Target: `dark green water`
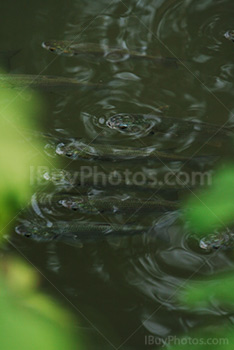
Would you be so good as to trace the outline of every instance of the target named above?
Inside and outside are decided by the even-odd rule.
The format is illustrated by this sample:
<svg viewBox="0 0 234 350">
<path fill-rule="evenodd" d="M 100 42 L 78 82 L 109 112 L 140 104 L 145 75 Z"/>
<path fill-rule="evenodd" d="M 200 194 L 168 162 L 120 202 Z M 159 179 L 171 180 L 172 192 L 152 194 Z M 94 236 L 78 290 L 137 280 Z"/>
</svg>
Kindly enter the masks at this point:
<svg viewBox="0 0 234 350">
<path fill-rule="evenodd" d="M 168 147 L 184 155 L 203 154 L 228 154 L 228 144 L 221 149 L 208 147 L 205 143 L 206 139 L 197 141 L 195 134 L 186 134 L 175 142 L 165 139 L 128 137 L 107 128 L 103 121 L 116 113 L 127 113 L 158 114 L 161 106 L 168 105 L 167 115 L 212 123 L 233 125 L 234 99 L 233 79 L 234 75 L 233 51 L 234 44 L 223 37 L 224 33 L 233 27 L 234 4 L 232 0 L 220 1 L 202 0 L 98 1 L 69 1 L 26 2 L 21 0 L 17 2 L 9 1 L 1 6 L 1 50 L 21 49 L 20 53 L 12 59 L 10 73 L 59 75 L 104 85 L 101 89 L 49 92 L 43 94 L 48 107 L 46 114 L 41 116 L 41 130 L 60 138 L 64 135 L 68 138 L 83 137 L 89 142 L 95 140 L 110 145 Z M 199 326 L 217 324 L 228 318 L 215 304 L 194 313 L 176 301 L 176 293 L 189 278 L 197 279 L 234 266 L 231 252 L 205 252 L 199 248 L 199 241 L 188 239 L 193 235 L 179 217 L 179 211 L 169 213 L 136 213 L 133 217 L 124 213 L 94 219 L 122 223 L 127 222 L 153 225 L 160 221 L 153 235 L 140 235 L 128 238 L 123 237 L 97 242 L 86 242 L 82 248 L 60 243 L 38 243 L 12 233 L 12 240 L 16 246 L 45 276 L 43 289 L 70 309 L 78 319 L 74 327 L 78 336 L 82 333 L 87 349 L 157 349 L 156 345 L 145 344 L 147 336 L 154 335 L 157 339 L 180 335 Z M 104 59 L 89 57 L 72 58 L 58 57 L 41 48 L 41 43 L 49 39 L 72 40 L 83 42 L 91 42 L 132 49 L 145 53 L 167 57 L 177 57 L 181 60 L 177 68 L 144 60 L 122 59 L 110 62 Z M 49 194 L 55 187 L 38 186 L 32 199 L 32 205 L 21 218 L 46 223 L 61 220 L 84 219 L 92 221 L 94 217 L 63 211 L 50 203 Z M 143 162 L 109 163 L 101 161 L 87 164 L 107 173 L 129 169 L 134 173 L 140 171 L 147 175 L 154 171 L 161 180 L 172 169 L 178 172 L 183 163 L 179 162 L 165 163 Z M 109 194 L 123 198 L 129 196 L 146 197 L 159 195 L 170 200 L 178 199 L 176 192 L 138 191 L 115 186 L 111 189 L 91 189 L 95 195 Z M 60 162 L 60 168 L 75 172 L 88 163 L 58 158 Z M 185 164 L 182 171 L 207 171 L 214 168 L 209 163 L 192 168 Z M 53 164 L 53 158 L 49 150 L 47 156 Z M 17 251 L 9 246 L 9 251 L 18 255 Z M 43 190 L 44 194 L 37 193 Z"/>
</svg>

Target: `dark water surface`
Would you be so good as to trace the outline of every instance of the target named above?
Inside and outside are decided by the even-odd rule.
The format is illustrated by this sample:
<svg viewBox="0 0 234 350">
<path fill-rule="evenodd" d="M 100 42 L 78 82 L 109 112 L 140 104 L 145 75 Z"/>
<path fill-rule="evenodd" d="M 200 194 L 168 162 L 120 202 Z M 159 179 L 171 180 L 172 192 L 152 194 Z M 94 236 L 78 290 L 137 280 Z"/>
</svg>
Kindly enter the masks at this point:
<svg viewBox="0 0 234 350">
<path fill-rule="evenodd" d="M 167 139 L 128 136 L 107 128 L 104 120 L 117 113 L 162 114 L 159 107 L 167 106 L 166 115 L 183 119 L 187 118 L 210 123 L 234 125 L 231 117 L 234 112 L 234 91 L 233 87 L 234 67 L 233 56 L 234 44 L 224 38 L 224 32 L 233 28 L 234 5 L 232 0 L 201 0 L 89 1 L 85 0 L 32 2 L 20 1 L 9 1 L 1 5 L 1 50 L 22 49 L 12 60 L 10 73 L 59 75 L 104 85 L 97 88 L 72 91 L 48 92 L 43 93 L 48 106 L 47 113 L 41 116 L 41 129 L 57 138 L 84 138 L 89 144 L 94 141 L 105 143 L 107 147 L 130 146 L 138 147 L 151 146 L 168 148 L 185 155 L 228 155 L 230 149 L 228 143 L 221 148 L 205 145 L 206 138 L 197 140 L 195 133 L 188 133 L 174 141 Z M 80 220 L 156 225 L 154 234 L 87 242 L 81 247 L 58 243 L 41 243 L 13 234 L 11 239 L 17 247 L 46 277 L 43 286 L 45 291 L 71 309 L 78 318 L 73 328 L 84 337 L 86 349 L 157 349 L 156 345 L 144 344 L 150 335 L 163 339 L 182 334 L 199 326 L 217 324 L 228 319 L 228 314 L 218 306 L 213 304 L 194 313 L 176 300 L 176 294 L 187 280 L 213 276 L 217 272 L 231 268 L 233 264 L 232 252 L 206 252 L 199 248 L 199 242 L 192 238 L 193 233 L 182 220 L 179 212 L 121 214 L 92 216 L 64 210 L 54 204 L 50 196 L 57 186 L 38 186 L 32 198 L 32 205 L 20 218 L 50 225 L 56 220 Z M 132 59 L 128 57 L 67 57 L 57 56 L 41 48 L 41 43 L 49 39 L 70 40 L 100 44 L 134 50 L 150 55 L 179 58 L 178 66 L 157 63 L 142 59 Z M 134 173 L 140 171 L 148 176 L 152 172 L 162 179 L 168 171 L 181 169 L 183 162 L 130 162 L 120 163 L 72 161 L 55 155 L 48 142 L 45 155 L 52 161 L 58 158 L 60 162 L 59 168 L 75 172 L 82 166 L 95 166 L 106 173 L 128 169 Z M 99 196 L 110 195 L 125 198 L 133 196 L 148 198 L 153 195 L 173 201 L 181 197 L 175 191 L 139 190 L 114 186 L 110 189 L 89 188 L 89 193 Z M 182 169 L 187 172 L 211 170 L 216 165 L 205 163 L 191 168 L 187 163 Z M 54 169 L 46 169 L 49 177 Z M 81 187 L 72 191 L 80 194 Z M 15 248 L 8 248 L 17 255 Z"/>
</svg>

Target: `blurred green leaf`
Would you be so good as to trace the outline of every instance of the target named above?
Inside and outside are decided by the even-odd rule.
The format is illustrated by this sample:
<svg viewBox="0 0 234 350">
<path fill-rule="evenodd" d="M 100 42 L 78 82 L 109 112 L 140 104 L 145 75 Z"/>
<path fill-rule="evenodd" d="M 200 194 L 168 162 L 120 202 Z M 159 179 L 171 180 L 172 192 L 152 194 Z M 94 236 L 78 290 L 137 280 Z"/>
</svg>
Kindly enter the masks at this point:
<svg viewBox="0 0 234 350">
<path fill-rule="evenodd" d="M 206 306 L 210 301 L 215 299 L 220 302 L 224 305 L 228 305 L 230 307 L 234 308 L 234 296 L 233 292 L 234 288 L 234 278 L 232 273 L 227 275 L 218 276 L 214 279 L 210 280 L 195 282 L 190 282 L 185 290 L 185 292 L 181 293 L 180 297 L 180 301 L 194 307 Z"/>
<path fill-rule="evenodd" d="M 62 309 L 46 296 L 38 292 L 36 288 L 39 280 L 37 274 L 20 261 L 9 258 L 1 261 L 0 286 L 0 329 L 1 349 L 7 350 L 18 349 L 29 350 L 33 349 L 38 350 L 72 350 L 81 348 L 76 343 L 72 329 L 73 320 L 70 315 Z M 39 120 L 42 111 L 41 102 L 37 95 L 29 91 L 4 90 L 0 89 L 0 165 L 1 169 L 0 182 L 0 208 L 0 235 L 5 232 L 5 228 L 22 207 L 26 206 L 32 191 L 29 180 L 29 171 L 31 166 L 41 165 L 43 159 L 43 149 L 39 142 L 28 138 L 32 134 L 29 130 L 36 126 L 36 120 Z"/>
<path fill-rule="evenodd" d="M 1 170 L 0 179 L 0 205 L 1 209 L 0 214 L 0 237 L 6 231 L 5 227 L 14 217 L 23 206 L 25 206 L 30 198 L 31 190 L 29 180 L 29 176 L 30 166 L 36 166 L 41 164 L 43 159 L 43 149 L 40 143 L 37 141 L 29 139 L 29 132 L 30 128 L 35 127 L 39 119 L 43 109 L 41 101 L 37 95 L 29 90 L 21 91 L 6 89 L 0 89 L 0 166 Z"/>
<path fill-rule="evenodd" d="M 234 165 L 228 165 L 214 176 L 213 184 L 208 190 L 191 197 L 185 204 L 186 219 L 190 222 L 190 225 L 196 233 L 205 235 L 219 228 L 223 229 L 226 225 L 233 224 L 234 200 Z M 234 278 L 232 273 L 227 275 L 217 276 L 215 279 L 202 281 L 190 282 L 185 289 L 179 296 L 180 302 L 195 309 L 206 308 L 211 301 L 222 304 L 232 310 L 234 307 L 234 296 L 233 292 L 234 286 Z M 234 327 L 229 325 L 229 329 L 227 326 L 222 328 L 212 327 L 197 331 L 185 337 L 178 340 L 177 343 L 167 347 L 168 349 L 177 350 L 181 349 L 182 345 L 186 345 L 186 349 L 206 350 L 208 346 L 213 347 L 218 350 L 225 350 L 233 348 L 234 340 Z M 186 338 L 195 341 L 186 343 Z"/>
<path fill-rule="evenodd" d="M 213 185 L 206 191 L 200 194 L 197 194 L 197 197 L 193 196 L 185 203 L 186 214 L 186 218 L 197 233 L 207 233 L 211 231 L 216 227 L 222 227 L 233 222 L 234 202 L 234 166 L 229 166 L 224 170 L 219 171 L 215 177 Z"/>
<path fill-rule="evenodd" d="M 62 312 L 57 310 L 56 305 L 42 297 L 42 296 L 34 298 L 34 303 L 29 297 L 30 305 L 26 299 L 21 299 L 19 294 L 14 294 L 6 288 L 4 283 L 0 278 L 0 307 L 1 311 L 0 316 L 0 328 L 1 348 L 5 350 L 20 349 L 29 350 L 33 349 L 54 350 L 75 349 L 75 343 L 71 333 L 68 328 L 69 323 L 66 318 L 62 319 Z M 44 312 L 45 304 L 49 308 L 51 315 L 50 316 Z M 52 316 L 56 314 L 56 319 Z"/>
<path fill-rule="evenodd" d="M 18 293 L 25 294 L 34 290 L 38 287 L 39 283 L 39 277 L 35 270 L 27 265 L 20 259 L 14 257 L 8 256 L 4 256 L 0 261 L 0 273 L 4 278 L 6 284 L 9 289 Z"/>
<path fill-rule="evenodd" d="M 30 268 L 21 261 L 10 258 L 1 265 L 3 272 L 0 273 L 0 329 L 1 349 L 7 350 L 18 349 L 31 350 L 32 348 L 36 350 L 68 350 L 81 349 L 74 336 L 73 332 L 71 331 L 74 321 L 70 315 L 49 298 L 37 291 L 35 283 L 38 284 L 38 277 L 34 270 Z M 18 274 L 18 278 L 13 278 Z"/>
</svg>

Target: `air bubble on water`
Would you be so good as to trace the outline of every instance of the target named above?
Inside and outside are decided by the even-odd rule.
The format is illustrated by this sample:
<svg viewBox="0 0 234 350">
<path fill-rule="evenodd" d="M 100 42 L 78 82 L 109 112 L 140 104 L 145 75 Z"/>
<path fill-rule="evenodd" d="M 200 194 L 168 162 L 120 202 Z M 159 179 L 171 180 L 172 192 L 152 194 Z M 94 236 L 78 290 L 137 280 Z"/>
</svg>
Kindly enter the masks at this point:
<svg viewBox="0 0 234 350">
<path fill-rule="evenodd" d="M 105 120 L 102 116 L 100 119 L 99 117 L 99 122 L 100 124 L 104 124 L 105 122 Z"/>
<path fill-rule="evenodd" d="M 48 172 L 46 172 L 43 174 L 43 178 L 48 181 L 49 179 L 50 181 L 50 176 Z"/>
<path fill-rule="evenodd" d="M 207 250 L 208 248 L 208 246 L 204 239 L 201 239 L 199 243 L 200 248 Z"/>
<path fill-rule="evenodd" d="M 56 152 L 58 155 L 63 155 L 64 154 L 63 147 L 65 147 L 65 144 L 64 143 L 60 143 L 57 145 Z"/>
</svg>

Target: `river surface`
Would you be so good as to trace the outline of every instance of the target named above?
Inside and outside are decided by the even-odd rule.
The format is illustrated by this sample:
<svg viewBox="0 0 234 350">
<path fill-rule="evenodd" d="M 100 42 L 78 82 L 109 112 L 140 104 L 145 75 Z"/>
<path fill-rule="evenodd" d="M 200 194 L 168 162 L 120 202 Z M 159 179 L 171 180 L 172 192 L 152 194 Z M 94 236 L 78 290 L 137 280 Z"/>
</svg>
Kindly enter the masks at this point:
<svg viewBox="0 0 234 350">
<path fill-rule="evenodd" d="M 1 44 L 2 50 L 22 49 L 12 58 L 9 72 L 13 74 L 45 74 L 76 78 L 80 81 L 98 83 L 96 88 L 42 93 L 47 106 L 46 113 L 40 117 L 41 131 L 51 135 L 56 139 L 69 138 L 82 138 L 95 148 L 94 141 L 113 149 L 123 146 L 168 148 L 177 154 L 189 155 L 219 155 L 222 163 L 229 150 L 228 142 L 220 147 L 206 144 L 207 138 L 199 138 L 191 131 L 172 141 L 168 136 L 161 137 L 131 136 L 109 129 L 104 122 L 113 115 L 120 113 L 148 114 L 200 121 L 221 125 L 234 126 L 234 121 L 231 117 L 234 112 L 234 91 L 233 87 L 234 67 L 233 56 L 234 44 L 224 38 L 224 32 L 233 28 L 234 5 L 233 0 L 200 0 L 90 1 L 84 0 L 60 1 L 5 1 L 1 6 L 2 17 L 0 26 L 2 35 Z M 121 198 L 163 198 L 174 201 L 182 198 L 191 191 L 160 190 L 167 173 L 183 171 L 183 180 L 191 177 L 193 171 L 205 172 L 213 170 L 218 164 L 207 161 L 196 164 L 184 164 L 180 161 L 171 162 L 135 161 L 115 162 L 95 161 L 91 162 L 75 161 L 60 157 L 51 150 L 49 141 L 44 154 L 49 160 L 51 167 L 46 163 L 43 174 L 37 169 L 30 170 L 32 183 L 35 189 L 31 204 L 18 219 L 50 226 L 57 220 L 69 222 L 75 219 L 80 220 L 139 225 L 154 227 L 153 232 L 127 237 L 108 238 L 100 241 L 93 240 L 76 245 L 59 242 L 37 242 L 18 235 L 13 231 L 11 238 L 18 251 L 10 245 L 7 249 L 15 255 L 22 254 L 43 274 L 43 290 L 71 310 L 77 319 L 73 326 L 77 336 L 83 338 L 86 349 L 119 349 L 126 350 L 159 349 L 161 340 L 188 333 L 200 326 L 218 324 L 228 319 L 228 314 L 216 305 L 211 304 L 194 312 L 178 302 L 176 296 L 188 280 L 212 277 L 216 272 L 233 268 L 233 256 L 230 251 L 208 252 L 202 250 L 191 228 L 181 219 L 181 210 L 148 212 L 118 213 L 94 215 L 68 211 L 53 203 L 53 194 L 62 191 L 79 195 L 84 190 L 82 186 L 66 187 L 63 180 L 52 181 L 56 176 L 55 160 L 58 169 L 74 173 L 85 167 L 87 172 L 99 171 L 106 174 L 123 174 L 128 169 L 142 186 L 130 188 L 118 185 L 99 187 L 91 186 L 88 190 L 89 196 Z M 67 40 L 85 43 L 93 43 L 137 51 L 147 55 L 178 58 L 177 65 L 170 60 L 160 63 L 145 59 L 135 59 L 125 55 L 110 55 L 104 58 L 93 55 L 74 57 L 57 56 L 41 47 L 42 42 L 50 39 Z M 144 180 L 154 174 L 161 183 L 156 189 L 144 189 Z M 39 175 L 48 179 L 40 182 Z M 154 344 L 150 343 L 150 336 L 154 337 Z"/>
</svg>

